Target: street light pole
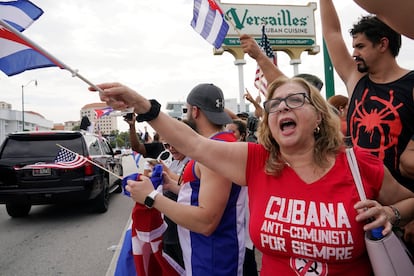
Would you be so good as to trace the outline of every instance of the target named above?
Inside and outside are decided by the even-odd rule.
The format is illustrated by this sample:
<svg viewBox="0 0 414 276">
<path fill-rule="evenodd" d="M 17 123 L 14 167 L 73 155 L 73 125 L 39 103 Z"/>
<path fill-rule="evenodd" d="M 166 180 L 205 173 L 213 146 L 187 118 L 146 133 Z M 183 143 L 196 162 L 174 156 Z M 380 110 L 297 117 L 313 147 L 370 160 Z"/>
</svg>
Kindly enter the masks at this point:
<svg viewBox="0 0 414 276">
<path fill-rule="evenodd" d="M 32 79 L 34 80 L 30 80 L 27 84 L 21 86 L 22 100 L 22 131 L 26 130 L 25 129 L 25 126 L 24 111 L 25 113 L 24 108 L 24 87 L 28 86 L 30 83 L 34 82 L 35 86 L 37 86 L 37 81 L 36 79 Z"/>
</svg>

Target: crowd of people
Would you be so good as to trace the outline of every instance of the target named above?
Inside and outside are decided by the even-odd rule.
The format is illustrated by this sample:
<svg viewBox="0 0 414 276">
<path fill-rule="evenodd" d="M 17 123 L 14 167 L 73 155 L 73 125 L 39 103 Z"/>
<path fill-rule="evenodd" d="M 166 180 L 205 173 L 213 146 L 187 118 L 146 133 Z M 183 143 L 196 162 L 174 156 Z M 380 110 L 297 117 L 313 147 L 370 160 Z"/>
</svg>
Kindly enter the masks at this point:
<svg viewBox="0 0 414 276">
<path fill-rule="evenodd" d="M 414 71 L 400 67 L 396 60 L 401 44 L 401 36 L 398 31 L 409 35 L 413 28 L 407 30 L 404 19 L 397 20 L 387 16 L 387 12 L 370 6 L 369 1 L 354 0 L 362 6 L 379 14 L 363 16 L 350 30 L 353 52 L 349 54 L 343 38 L 338 16 L 332 0 L 319 0 L 323 36 L 336 71 L 345 84 L 348 95 L 337 95 L 325 100 L 320 92 L 324 84 L 316 75 L 302 74 L 290 78 L 268 59 L 251 36 L 242 33 L 240 40 L 243 51 L 258 62 L 269 84 L 265 101 L 254 97 L 246 90 L 245 98 L 255 106 L 254 114 L 236 114 L 225 108 L 223 91 L 214 84 L 204 83 L 196 85 L 189 93 L 187 99 L 187 118 L 183 123 L 161 112 L 160 104 L 155 100 L 148 100 L 132 89 L 119 83 L 105 83 L 98 85 L 101 99 L 115 109 L 133 108 L 135 115 L 129 120 L 131 147 L 145 157 L 154 159 L 167 149 L 173 154 L 173 163 L 164 166 L 164 194 L 156 194 L 149 178 L 144 177 L 136 181 L 129 180 L 126 188 L 136 202 L 145 204 L 147 197 L 152 194 L 153 207 L 165 215 L 168 225 L 164 240 L 164 250 L 186 270 L 185 275 L 257 275 L 254 250 L 260 251 L 262 258 L 261 275 L 316 275 L 347 275 L 351 272 L 360 275 L 373 275 L 364 243 L 365 232 L 381 226 L 383 236 L 398 228 L 403 232 L 403 239 L 410 248 L 414 243 Z M 368 200 L 360 200 L 345 153 L 346 147 L 353 147 Z M 160 136 L 160 142 L 139 142 L 135 127 L 135 120 L 147 122 Z"/>
</svg>

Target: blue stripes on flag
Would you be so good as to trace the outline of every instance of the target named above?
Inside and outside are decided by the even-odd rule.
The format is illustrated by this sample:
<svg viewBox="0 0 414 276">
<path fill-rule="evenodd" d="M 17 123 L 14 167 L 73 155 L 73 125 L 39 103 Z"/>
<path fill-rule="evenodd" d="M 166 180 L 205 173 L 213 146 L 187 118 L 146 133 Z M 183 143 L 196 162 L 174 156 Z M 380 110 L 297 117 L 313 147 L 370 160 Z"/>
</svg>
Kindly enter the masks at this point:
<svg viewBox="0 0 414 276">
<path fill-rule="evenodd" d="M 4 2 L 0 2 L 0 18 L 16 29 L 21 32 L 31 25 L 31 24 L 43 14 L 43 10 L 38 7 L 29 1 L 25 0 L 18 0 L 16 1 Z"/>
<path fill-rule="evenodd" d="M 9 76 L 15 75 L 27 70 L 39 68 L 57 66 L 62 67 L 58 62 L 49 57 L 35 45 L 30 42 L 21 32 L 31 25 L 34 21 L 42 15 L 43 11 L 29 1 L 23 0 L 18 1 L 4 2 L 0 2 L 0 70 Z"/>
<path fill-rule="evenodd" d="M 193 18 L 191 24 L 195 31 L 216 48 L 220 48 L 227 34 L 229 27 L 227 23 L 224 18 L 223 12 L 214 0 L 194 0 L 194 7 Z"/>
</svg>

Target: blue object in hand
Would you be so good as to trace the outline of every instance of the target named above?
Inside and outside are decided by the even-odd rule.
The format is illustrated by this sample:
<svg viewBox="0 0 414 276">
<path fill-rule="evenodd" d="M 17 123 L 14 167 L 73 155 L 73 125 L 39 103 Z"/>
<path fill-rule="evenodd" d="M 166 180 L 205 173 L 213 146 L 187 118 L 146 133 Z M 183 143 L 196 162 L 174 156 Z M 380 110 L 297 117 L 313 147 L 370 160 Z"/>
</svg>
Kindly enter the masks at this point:
<svg viewBox="0 0 414 276">
<path fill-rule="evenodd" d="M 383 226 L 379 227 L 378 227 L 371 230 L 371 233 L 372 239 L 377 240 L 379 240 L 383 238 L 384 237 L 382 233 L 382 232 L 384 228 Z"/>
<path fill-rule="evenodd" d="M 158 164 L 154 166 L 152 174 L 150 178 L 151 181 L 155 189 L 159 188 L 157 187 L 163 184 L 163 175 L 162 177 L 163 168 L 161 164 Z M 122 182 L 123 194 L 130 197 L 130 193 L 125 189 L 128 180 L 139 180 L 139 178 L 141 174 L 139 173 L 135 173 L 127 176 L 122 179 Z"/>
</svg>

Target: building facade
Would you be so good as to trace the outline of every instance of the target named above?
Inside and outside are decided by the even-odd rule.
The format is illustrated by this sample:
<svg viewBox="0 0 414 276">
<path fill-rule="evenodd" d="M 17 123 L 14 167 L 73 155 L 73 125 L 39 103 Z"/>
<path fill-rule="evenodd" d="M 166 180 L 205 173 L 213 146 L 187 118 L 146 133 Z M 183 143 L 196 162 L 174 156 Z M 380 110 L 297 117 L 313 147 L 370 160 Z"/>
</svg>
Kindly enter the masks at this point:
<svg viewBox="0 0 414 276">
<path fill-rule="evenodd" d="M 24 116 L 24 128 L 22 122 L 23 119 L 22 112 L 17 110 L 13 110 L 11 104 L 4 102 L 0 102 L 0 143 L 4 140 L 9 133 L 11 133 L 25 130 L 34 131 L 45 131 L 53 129 L 53 122 L 44 118 L 41 114 L 31 111 L 25 111 Z"/>
</svg>

